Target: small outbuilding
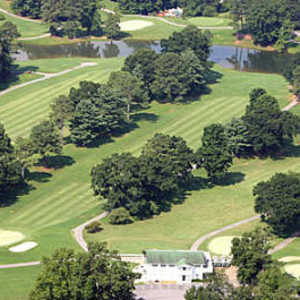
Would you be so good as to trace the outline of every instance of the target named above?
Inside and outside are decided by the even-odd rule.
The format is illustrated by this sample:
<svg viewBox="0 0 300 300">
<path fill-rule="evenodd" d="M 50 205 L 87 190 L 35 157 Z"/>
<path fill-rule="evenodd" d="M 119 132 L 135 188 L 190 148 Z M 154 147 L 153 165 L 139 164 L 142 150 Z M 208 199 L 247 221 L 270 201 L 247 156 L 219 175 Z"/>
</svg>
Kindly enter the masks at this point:
<svg viewBox="0 0 300 300">
<path fill-rule="evenodd" d="M 210 274 L 213 273 L 213 265 L 211 257 L 208 252 L 200 251 L 170 250 L 147 250 L 145 253 L 145 263 L 135 268 L 135 271 L 141 273 L 142 276 L 140 281 L 147 282 L 161 282 L 190 283 L 194 280 L 202 280 L 206 274 Z"/>
</svg>

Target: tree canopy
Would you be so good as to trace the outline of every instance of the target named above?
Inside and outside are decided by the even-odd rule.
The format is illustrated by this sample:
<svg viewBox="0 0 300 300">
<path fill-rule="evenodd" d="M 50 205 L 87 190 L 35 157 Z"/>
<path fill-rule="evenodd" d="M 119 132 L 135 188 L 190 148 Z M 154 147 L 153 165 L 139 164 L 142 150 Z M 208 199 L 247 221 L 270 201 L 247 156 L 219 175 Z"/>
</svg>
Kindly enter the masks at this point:
<svg viewBox="0 0 300 300">
<path fill-rule="evenodd" d="M 229 140 L 225 134 L 225 130 L 223 126 L 219 124 L 213 124 L 209 126 L 204 128 L 204 132 L 202 138 L 202 146 L 198 150 L 196 154 L 197 156 L 198 165 L 204 168 L 207 172 L 208 176 L 212 182 L 217 182 L 223 178 L 232 164 L 232 155 L 230 152 L 229 144 Z"/>
<path fill-rule="evenodd" d="M 231 252 L 233 257 L 232 264 L 238 267 L 238 277 L 239 281 L 243 284 L 253 284 L 257 283 L 257 276 L 266 266 L 272 262 L 271 258 L 268 252 L 271 247 L 269 242 L 270 240 L 270 233 L 264 229 L 258 228 L 253 231 L 243 233 L 242 237 L 240 238 L 237 237 L 232 240 L 232 245 Z"/>
<path fill-rule="evenodd" d="M 10 139 L 6 133 L 4 126 L 0 122 L 0 204 L 5 200 L 1 197 L 6 193 L 13 190 L 17 185 L 23 182 L 22 174 L 22 170 L 21 163 L 18 161 L 14 151 L 14 147 L 13 147 Z"/>
<path fill-rule="evenodd" d="M 12 10 L 17 14 L 21 15 L 22 16 L 30 17 L 34 19 L 37 19 L 41 17 L 42 10 L 41 12 L 42 4 L 43 0 L 13 0 L 11 3 Z"/>
<path fill-rule="evenodd" d="M 133 292 L 135 279 L 139 278 L 139 275 L 132 272 L 131 266 L 126 262 L 122 262 L 117 252 L 108 250 L 105 243 L 92 243 L 88 245 L 90 251 L 86 253 L 77 253 L 72 249 L 57 249 L 51 257 L 44 257 L 42 261 L 42 270 L 37 279 L 29 297 L 30 300 L 88 300 L 86 299 L 95 300 L 134 300 Z"/>
<path fill-rule="evenodd" d="M 277 234 L 282 235 L 288 234 L 295 229 L 300 217 L 300 174 L 287 174 L 277 173 L 268 180 L 258 183 L 253 190 L 253 194 L 255 197 L 255 212 L 262 214 L 262 220 L 268 223 Z"/>
</svg>

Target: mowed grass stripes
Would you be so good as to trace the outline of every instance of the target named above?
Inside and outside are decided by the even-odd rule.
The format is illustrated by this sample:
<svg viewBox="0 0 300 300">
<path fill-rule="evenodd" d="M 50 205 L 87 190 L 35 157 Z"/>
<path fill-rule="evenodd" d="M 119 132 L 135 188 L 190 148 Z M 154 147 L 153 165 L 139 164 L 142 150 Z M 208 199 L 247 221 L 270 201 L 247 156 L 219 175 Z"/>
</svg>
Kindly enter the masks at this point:
<svg viewBox="0 0 300 300">
<path fill-rule="evenodd" d="M 70 239 L 70 229 L 101 212 L 101 202 L 93 196 L 90 187 L 90 170 L 94 165 L 113 153 L 129 151 L 138 156 L 146 141 L 156 132 L 160 132 L 182 136 L 193 149 L 200 147 L 203 128 L 213 122 L 226 123 L 233 117 L 237 117 L 242 114 L 247 104 L 249 91 L 255 87 L 263 87 L 278 97 L 282 106 L 288 104 L 287 84 L 283 78 L 277 75 L 241 73 L 216 67 L 215 71 L 223 74 L 219 82 L 211 85 L 211 92 L 197 100 L 188 104 L 164 104 L 152 103 L 151 108 L 142 112 L 145 118 L 138 112 L 135 117 L 139 117 L 138 128 L 97 148 L 77 148 L 72 145 L 65 146 L 63 155 L 73 157 L 75 164 L 53 172 L 51 177 L 47 183 L 30 182 L 36 188 L 20 198 L 14 205 L 0 210 L 0 228 L 11 228 L 24 232 L 43 244 L 39 253 L 32 251 L 36 255 L 47 255 L 53 247 L 66 246 L 75 247 L 76 243 Z M 188 248 L 197 237 L 221 226 L 240 220 L 253 214 L 251 188 L 258 178 L 267 178 L 277 170 L 285 171 L 297 168 L 298 159 L 290 158 L 280 161 L 236 161 L 233 170 L 239 178 L 241 172 L 244 179 L 234 185 L 194 191 L 188 196 L 185 203 L 174 207 L 170 212 L 149 220 L 126 226 L 110 226 L 105 223 L 105 230 L 88 239 L 107 240 L 111 246 L 126 252 L 138 252 L 145 248 Z M 72 85 L 77 85 L 80 80 L 104 81 L 108 78 L 110 70 L 116 70 L 121 67 L 122 59 L 99 60 L 99 66 L 75 71 L 60 77 L 26 87 L 1 97 L 0 106 L 0 118 L 14 139 L 19 134 L 28 134 L 40 115 L 47 116 L 50 104 L 54 97 L 67 92 Z M 7 252 L 0 251 L 2 261 L 11 261 L 17 259 Z M 33 255 L 29 253 L 22 256 L 22 260 L 30 259 Z M 262 169 L 259 164 L 264 164 Z"/>
</svg>

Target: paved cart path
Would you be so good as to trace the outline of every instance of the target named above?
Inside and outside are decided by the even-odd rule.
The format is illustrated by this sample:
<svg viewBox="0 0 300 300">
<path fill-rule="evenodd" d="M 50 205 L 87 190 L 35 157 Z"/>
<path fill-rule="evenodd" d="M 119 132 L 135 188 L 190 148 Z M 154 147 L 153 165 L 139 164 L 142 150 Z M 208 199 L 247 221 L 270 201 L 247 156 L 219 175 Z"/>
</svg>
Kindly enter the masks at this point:
<svg viewBox="0 0 300 300">
<path fill-rule="evenodd" d="M 0 92 L 0 96 L 1 96 L 17 89 L 36 83 L 42 81 L 52 78 L 64 75 L 75 70 L 76 70 L 87 67 L 96 66 L 97 64 L 98 63 L 88 62 L 86 63 L 82 63 L 78 66 L 72 68 L 56 73 L 51 73 L 33 72 L 33 73 L 44 76 L 45 77 L 40 78 L 30 81 L 17 85 Z"/>
</svg>

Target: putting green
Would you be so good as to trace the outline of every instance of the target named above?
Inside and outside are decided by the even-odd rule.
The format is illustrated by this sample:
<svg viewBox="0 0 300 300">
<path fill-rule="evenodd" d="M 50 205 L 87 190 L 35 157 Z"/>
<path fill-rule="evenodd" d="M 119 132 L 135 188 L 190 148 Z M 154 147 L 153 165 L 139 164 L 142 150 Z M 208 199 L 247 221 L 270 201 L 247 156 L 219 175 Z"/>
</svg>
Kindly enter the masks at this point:
<svg viewBox="0 0 300 300">
<path fill-rule="evenodd" d="M 286 256 L 288 257 L 283 257 L 278 260 L 281 262 L 287 262 L 300 261 L 300 256 Z"/>
<path fill-rule="evenodd" d="M 288 264 L 290 265 L 286 265 L 284 268 L 286 272 L 295 277 L 298 279 L 300 279 L 300 264 Z"/>
<path fill-rule="evenodd" d="M 22 233 L 13 231 L 9 231 L 3 230 L 0 229 L 0 247 L 6 246 L 19 242 L 25 238 L 25 237 Z"/>
<path fill-rule="evenodd" d="M 215 254 L 229 256 L 231 252 L 232 240 L 232 239 L 236 237 L 237 236 L 222 236 L 224 237 L 219 237 L 214 239 L 209 243 L 208 247 L 211 252 Z"/>
</svg>

